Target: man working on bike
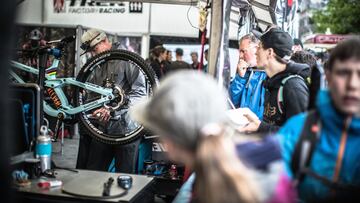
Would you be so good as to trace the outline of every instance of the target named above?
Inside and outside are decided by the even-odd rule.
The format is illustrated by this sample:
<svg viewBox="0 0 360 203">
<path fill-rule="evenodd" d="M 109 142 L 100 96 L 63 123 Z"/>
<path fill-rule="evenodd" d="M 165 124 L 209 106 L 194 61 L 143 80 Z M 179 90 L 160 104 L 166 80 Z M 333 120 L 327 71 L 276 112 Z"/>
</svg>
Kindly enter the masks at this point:
<svg viewBox="0 0 360 203">
<path fill-rule="evenodd" d="M 96 110 L 91 115 L 99 120 L 99 125 L 107 134 L 126 134 L 130 129 L 134 129 L 137 124 L 131 120 L 128 114 L 129 107 L 135 103 L 141 98 L 147 95 L 145 85 L 145 77 L 138 69 L 133 67 L 126 61 L 113 60 L 108 62 L 100 68 L 96 69 L 89 78 L 89 82 L 99 85 L 108 87 L 119 86 L 125 93 L 127 101 L 118 109 L 111 112 L 108 108 L 102 107 Z M 80 143 L 77 167 L 86 169 L 107 171 L 112 159 L 115 158 L 115 167 L 117 172 L 134 173 L 136 164 L 138 147 L 140 138 L 126 145 L 110 145 L 102 143 L 94 139 L 89 139 L 89 136 L 81 136 L 83 143 Z M 111 43 L 104 32 L 96 29 L 91 29 L 84 33 L 81 39 L 82 43 L 82 47 L 86 52 L 90 52 L 92 56 L 94 56 L 113 49 L 118 49 L 119 44 L 115 43 Z M 92 92 L 86 92 L 90 98 L 92 96 Z"/>
</svg>

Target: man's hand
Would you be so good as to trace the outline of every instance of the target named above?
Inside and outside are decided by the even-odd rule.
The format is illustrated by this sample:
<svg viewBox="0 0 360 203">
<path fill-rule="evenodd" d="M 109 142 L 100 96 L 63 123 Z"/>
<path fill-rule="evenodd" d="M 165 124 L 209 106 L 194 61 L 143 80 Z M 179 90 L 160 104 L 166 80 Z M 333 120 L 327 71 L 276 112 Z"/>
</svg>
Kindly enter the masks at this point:
<svg viewBox="0 0 360 203">
<path fill-rule="evenodd" d="M 243 127 L 238 129 L 240 132 L 249 133 L 256 132 L 259 128 L 261 122 L 258 117 L 254 114 L 255 115 L 249 114 L 244 114 L 244 115 L 249 121 L 249 123 Z"/>
<path fill-rule="evenodd" d="M 239 61 L 237 65 L 237 73 L 238 73 L 240 77 L 244 77 L 245 74 L 247 69 L 249 66 L 249 65 L 245 60 L 241 59 L 239 59 Z"/>
<path fill-rule="evenodd" d="M 111 117 L 110 112 L 111 111 L 107 109 L 103 107 L 104 108 L 97 109 L 97 110 L 93 112 L 92 116 L 93 116 L 99 119 L 100 122 L 107 122 L 109 121 Z"/>
</svg>

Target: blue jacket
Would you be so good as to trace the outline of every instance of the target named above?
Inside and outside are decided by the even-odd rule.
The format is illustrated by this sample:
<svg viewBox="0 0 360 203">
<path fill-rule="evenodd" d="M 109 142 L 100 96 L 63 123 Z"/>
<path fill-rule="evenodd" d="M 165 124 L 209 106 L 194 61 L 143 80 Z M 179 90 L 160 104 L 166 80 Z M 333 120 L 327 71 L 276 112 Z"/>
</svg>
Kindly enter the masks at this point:
<svg viewBox="0 0 360 203">
<path fill-rule="evenodd" d="M 247 107 L 252 111 L 258 116 L 261 121 L 263 117 L 264 105 L 264 100 L 265 90 L 263 86 L 263 82 L 266 78 L 266 74 L 265 71 L 255 70 L 248 70 L 244 77 L 240 77 L 237 73 L 234 79 L 231 83 L 229 88 L 229 92 L 230 98 L 236 108 L 240 108 Z"/>
<path fill-rule="evenodd" d="M 334 109 L 328 90 L 321 90 L 318 95 L 316 104 L 321 120 L 321 127 L 320 138 L 316 145 L 310 164 L 310 169 L 317 174 L 332 180 L 337 159 L 341 136 L 343 130 L 345 117 Z M 348 135 L 339 178 L 339 182 L 345 184 L 352 184 L 360 187 L 360 117 L 353 117 L 348 132 L 347 130 Z M 283 158 L 286 163 L 288 172 L 291 177 L 293 175 L 290 169 L 291 165 L 291 160 L 293 152 L 300 135 L 306 119 L 306 113 L 302 113 L 290 119 L 278 133 L 277 137 L 278 137 L 283 154 Z M 305 178 L 299 186 L 299 195 L 302 200 L 308 201 L 324 198 L 331 193 L 328 187 L 324 185 L 317 180 L 306 175 Z"/>
</svg>

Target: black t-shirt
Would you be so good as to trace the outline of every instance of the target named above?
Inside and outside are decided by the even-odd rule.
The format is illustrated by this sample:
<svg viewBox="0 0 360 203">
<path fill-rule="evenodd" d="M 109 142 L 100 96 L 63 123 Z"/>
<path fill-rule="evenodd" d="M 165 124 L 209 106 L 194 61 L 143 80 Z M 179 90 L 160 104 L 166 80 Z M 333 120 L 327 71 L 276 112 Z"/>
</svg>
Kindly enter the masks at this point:
<svg viewBox="0 0 360 203">
<path fill-rule="evenodd" d="M 191 68 L 190 64 L 187 63 L 183 61 L 175 61 L 171 63 L 170 66 L 170 71 L 174 71 L 184 69 L 191 69 Z"/>
</svg>

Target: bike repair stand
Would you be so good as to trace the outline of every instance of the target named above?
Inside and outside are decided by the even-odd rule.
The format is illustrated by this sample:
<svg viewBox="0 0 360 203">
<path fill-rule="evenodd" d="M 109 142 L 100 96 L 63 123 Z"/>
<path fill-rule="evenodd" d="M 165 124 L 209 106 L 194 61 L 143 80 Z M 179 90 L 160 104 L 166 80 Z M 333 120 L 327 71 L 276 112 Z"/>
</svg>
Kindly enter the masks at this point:
<svg viewBox="0 0 360 203">
<path fill-rule="evenodd" d="M 44 94 L 45 80 L 45 76 L 47 67 L 47 63 L 49 54 L 48 53 L 49 50 L 46 46 L 45 48 L 41 48 L 39 51 L 39 67 L 38 84 L 40 87 L 40 121 L 44 120 L 43 108 Z M 58 133 L 60 121 L 62 123 L 62 127 L 61 146 L 61 154 L 63 154 L 64 138 L 64 123 L 62 122 L 64 118 L 64 115 L 60 113 L 57 118 L 57 121 L 55 129 L 55 137 L 54 141 L 56 142 L 58 138 Z"/>
<path fill-rule="evenodd" d="M 46 48 L 42 48 L 40 49 L 39 50 L 39 64 L 38 71 L 39 69 L 38 80 L 38 84 L 40 88 L 40 121 L 43 122 L 44 118 L 43 110 L 44 92 L 44 88 L 45 74 L 47 66 L 48 54 L 48 49 Z M 42 124 L 43 123 L 39 124 L 42 125 Z"/>
<path fill-rule="evenodd" d="M 64 139 L 64 121 L 63 123 L 64 115 L 61 113 L 59 113 L 57 117 L 57 120 L 55 128 L 55 139 L 54 141 L 56 142 L 58 138 L 58 136 L 60 124 L 61 122 L 61 127 L 62 131 L 60 132 L 62 133 L 61 136 L 61 155 L 63 155 Z"/>
</svg>

